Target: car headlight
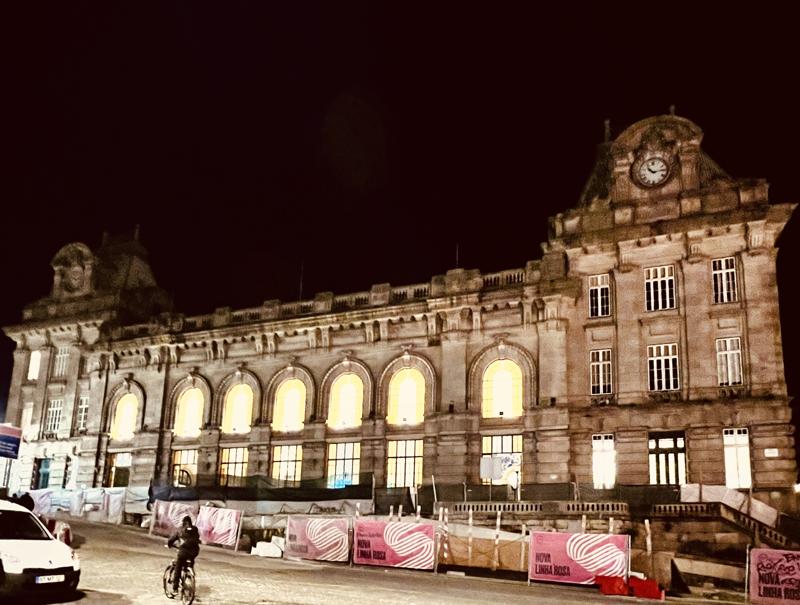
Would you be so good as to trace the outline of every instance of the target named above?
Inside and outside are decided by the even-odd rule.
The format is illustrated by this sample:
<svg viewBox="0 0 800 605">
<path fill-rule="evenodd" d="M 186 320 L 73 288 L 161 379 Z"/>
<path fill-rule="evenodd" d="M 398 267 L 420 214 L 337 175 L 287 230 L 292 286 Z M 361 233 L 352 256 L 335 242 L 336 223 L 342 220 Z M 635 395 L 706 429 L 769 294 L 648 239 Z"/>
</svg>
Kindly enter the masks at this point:
<svg viewBox="0 0 800 605">
<path fill-rule="evenodd" d="M 22 559 L 8 552 L 0 552 L 0 559 L 2 562 L 4 571 L 8 573 L 21 574 L 23 569 Z"/>
<path fill-rule="evenodd" d="M 73 570 L 76 571 L 80 570 L 80 558 L 78 553 L 73 550 L 71 550 L 71 554 L 72 560 Z"/>
</svg>

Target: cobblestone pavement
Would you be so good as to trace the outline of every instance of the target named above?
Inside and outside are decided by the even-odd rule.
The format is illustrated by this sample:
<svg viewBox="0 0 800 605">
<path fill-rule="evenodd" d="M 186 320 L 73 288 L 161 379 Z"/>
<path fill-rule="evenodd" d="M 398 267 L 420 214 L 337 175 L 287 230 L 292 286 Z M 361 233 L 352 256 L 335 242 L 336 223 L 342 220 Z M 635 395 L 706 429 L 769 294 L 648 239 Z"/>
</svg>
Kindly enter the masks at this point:
<svg viewBox="0 0 800 605">
<path fill-rule="evenodd" d="M 205 546 L 196 562 L 198 604 L 229 604 L 278 605 L 293 604 L 326 605 L 342 603 L 429 605 L 472 604 L 542 604 L 631 603 L 634 599 L 615 599 L 603 597 L 592 588 L 561 587 L 538 585 L 528 586 L 523 582 L 477 579 L 426 572 L 340 566 L 336 565 L 265 559 Z M 176 551 L 164 549 L 165 540 L 152 538 L 137 529 L 71 521 L 75 542 L 82 561 L 82 576 L 77 599 L 68 603 L 118 605 L 175 604 L 162 593 L 162 573 Z M 57 599 L 48 599 L 48 604 L 63 603 Z"/>
</svg>

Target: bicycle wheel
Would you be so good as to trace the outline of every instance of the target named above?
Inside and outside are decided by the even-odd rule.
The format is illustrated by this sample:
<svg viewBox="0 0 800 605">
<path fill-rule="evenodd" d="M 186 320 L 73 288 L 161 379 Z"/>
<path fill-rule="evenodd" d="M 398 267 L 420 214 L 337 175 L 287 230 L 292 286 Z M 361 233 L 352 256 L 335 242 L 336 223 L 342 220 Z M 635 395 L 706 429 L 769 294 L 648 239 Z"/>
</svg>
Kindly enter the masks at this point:
<svg viewBox="0 0 800 605">
<path fill-rule="evenodd" d="M 169 564 L 166 568 L 163 575 L 163 587 L 165 595 L 170 599 L 175 598 L 176 594 L 172 589 L 172 573 L 174 568 L 174 564 Z"/>
<path fill-rule="evenodd" d="M 193 571 L 191 568 L 187 568 L 182 575 L 181 592 L 181 600 L 183 605 L 190 605 L 193 603 L 195 596 L 195 576 Z"/>
</svg>

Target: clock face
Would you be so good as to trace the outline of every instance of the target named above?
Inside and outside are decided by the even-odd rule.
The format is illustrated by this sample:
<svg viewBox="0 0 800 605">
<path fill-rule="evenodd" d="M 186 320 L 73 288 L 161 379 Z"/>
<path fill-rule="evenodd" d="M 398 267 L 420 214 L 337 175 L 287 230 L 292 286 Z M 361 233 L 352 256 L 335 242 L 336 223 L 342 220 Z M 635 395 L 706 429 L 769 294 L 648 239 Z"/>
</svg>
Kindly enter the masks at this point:
<svg viewBox="0 0 800 605">
<path fill-rule="evenodd" d="M 634 170 L 634 175 L 639 183 L 645 186 L 650 187 L 656 186 L 665 182 L 669 176 L 670 172 L 670 167 L 668 163 L 664 158 L 656 156 L 645 159 L 638 163 Z"/>
</svg>

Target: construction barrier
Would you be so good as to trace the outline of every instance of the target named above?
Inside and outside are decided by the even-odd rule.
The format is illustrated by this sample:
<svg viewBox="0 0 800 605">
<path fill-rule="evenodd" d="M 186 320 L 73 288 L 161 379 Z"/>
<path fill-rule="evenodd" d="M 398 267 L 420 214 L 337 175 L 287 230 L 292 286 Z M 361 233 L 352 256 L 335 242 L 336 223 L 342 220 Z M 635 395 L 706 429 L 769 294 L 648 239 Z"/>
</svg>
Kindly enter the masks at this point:
<svg viewBox="0 0 800 605">
<path fill-rule="evenodd" d="M 749 550 L 749 595 L 751 603 L 761 605 L 776 605 L 792 603 L 800 603 L 800 551 L 793 551 L 761 548 Z"/>
<path fill-rule="evenodd" d="M 349 530 L 351 521 L 350 517 L 328 518 L 296 516 L 292 515 L 287 518 L 286 541 L 283 556 L 314 560 L 347 562 L 349 558 L 350 546 Z"/>
<path fill-rule="evenodd" d="M 531 553 L 529 563 L 529 579 L 534 580 L 581 584 L 595 584 L 595 576 L 621 577 L 627 580 L 629 574 L 630 556 L 630 536 L 615 534 L 597 534 L 542 532 L 531 532 Z"/>
<path fill-rule="evenodd" d="M 376 521 L 359 518 L 354 521 L 354 562 L 358 564 L 419 569 L 433 570 L 435 565 L 434 526 L 426 523 L 408 523 L 388 521 Z"/>
</svg>

